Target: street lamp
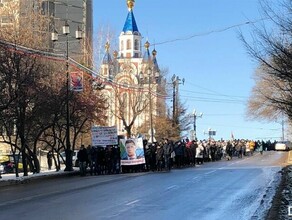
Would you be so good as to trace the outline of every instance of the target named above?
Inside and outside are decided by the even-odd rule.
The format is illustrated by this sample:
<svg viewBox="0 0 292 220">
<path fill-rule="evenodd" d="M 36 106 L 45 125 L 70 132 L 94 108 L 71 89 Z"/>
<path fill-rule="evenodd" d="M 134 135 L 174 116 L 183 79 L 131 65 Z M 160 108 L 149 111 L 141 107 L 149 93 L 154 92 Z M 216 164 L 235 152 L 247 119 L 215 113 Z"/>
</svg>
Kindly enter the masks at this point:
<svg viewBox="0 0 292 220">
<path fill-rule="evenodd" d="M 197 114 L 196 110 L 194 109 L 193 113 L 194 121 L 194 139 L 196 139 L 196 122 L 197 118 L 202 118 L 203 114 L 204 113 Z"/>
<path fill-rule="evenodd" d="M 66 148 L 65 152 L 66 156 L 66 162 L 65 164 L 66 166 L 64 171 L 73 171 L 72 158 L 72 152 L 70 142 L 70 120 L 69 101 L 70 79 L 69 78 L 69 40 L 70 28 L 68 22 L 66 21 L 64 26 L 62 27 L 63 33 L 66 37 Z M 78 27 L 75 33 L 75 38 L 79 40 L 82 39 L 82 32 Z M 53 42 L 58 41 L 58 34 L 55 30 L 51 35 L 51 38 Z"/>
</svg>

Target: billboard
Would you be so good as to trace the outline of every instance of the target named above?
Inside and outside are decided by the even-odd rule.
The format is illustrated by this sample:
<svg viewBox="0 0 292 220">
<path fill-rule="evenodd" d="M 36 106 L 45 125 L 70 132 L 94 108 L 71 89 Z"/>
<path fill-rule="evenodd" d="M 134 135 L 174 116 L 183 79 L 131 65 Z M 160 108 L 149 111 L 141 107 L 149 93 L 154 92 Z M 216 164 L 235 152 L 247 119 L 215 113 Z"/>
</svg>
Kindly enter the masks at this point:
<svg viewBox="0 0 292 220">
<path fill-rule="evenodd" d="M 132 139 L 121 139 L 119 145 L 120 147 L 121 165 L 132 165 L 145 164 L 145 158 L 143 144 L 143 139 L 141 138 L 134 138 Z"/>
</svg>

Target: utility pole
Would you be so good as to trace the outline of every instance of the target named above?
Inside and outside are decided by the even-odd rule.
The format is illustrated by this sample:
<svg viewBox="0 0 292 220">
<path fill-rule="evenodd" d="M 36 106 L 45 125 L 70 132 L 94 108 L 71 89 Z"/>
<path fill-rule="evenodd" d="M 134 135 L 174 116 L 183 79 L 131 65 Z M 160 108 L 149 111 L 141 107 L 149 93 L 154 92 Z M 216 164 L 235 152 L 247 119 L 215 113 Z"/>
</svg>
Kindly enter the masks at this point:
<svg viewBox="0 0 292 220">
<path fill-rule="evenodd" d="M 194 138 L 195 140 L 197 135 L 196 134 L 196 122 L 197 118 L 202 118 L 203 114 L 204 113 L 197 114 L 196 110 L 194 109 L 193 113 L 194 121 Z"/>
<path fill-rule="evenodd" d="M 173 119 L 172 124 L 174 127 L 177 123 L 178 125 L 178 114 L 177 110 L 178 106 L 178 88 L 179 84 L 185 84 L 184 83 L 184 79 L 185 78 L 181 79 L 177 76 L 174 74 L 171 79 L 172 80 L 173 90 Z M 180 82 L 181 80 L 181 83 Z"/>
</svg>

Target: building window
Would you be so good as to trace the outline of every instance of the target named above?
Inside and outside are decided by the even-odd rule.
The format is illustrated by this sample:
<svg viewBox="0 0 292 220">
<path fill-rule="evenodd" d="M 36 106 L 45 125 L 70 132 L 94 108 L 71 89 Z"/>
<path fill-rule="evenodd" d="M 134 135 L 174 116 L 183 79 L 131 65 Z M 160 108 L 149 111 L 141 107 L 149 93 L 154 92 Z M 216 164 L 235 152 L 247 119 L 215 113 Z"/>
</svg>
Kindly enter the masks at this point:
<svg viewBox="0 0 292 220">
<path fill-rule="evenodd" d="M 131 44 L 131 40 L 127 40 L 127 50 L 132 49 Z"/>
<path fill-rule="evenodd" d="M 139 50 L 139 40 L 136 39 L 135 42 L 135 47 L 134 45 L 135 50 Z"/>
<path fill-rule="evenodd" d="M 121 50 L 124 50 L 124 41 L 121 41 Z"/>
<path fill-rule="evenodd" d="M 1 23 L 6 24 L 12 23 L 12 16 L 3 16 L 1 19 Z"/>
<path fill-rule="evenodd" d="M 135 53 L 134 56 L 134 58 L 139 58 L 139 53 Z"/>
<path fill-rule="evenodd" d="M 41 7 L 42 9 L 42 13 L 48 15 L 55 16 L 55 3 L 50 1 L 43 1 Z"/>
<path fill-rule="evenodd" d="M 108 69 L 106 68 L 104 68 L 104 74 L 102 74 L 106 76 L 108 72 Z"/>
<path fill-rule="evenodd" d="M 14 0 L 0 0 L 0 3 L 5 3 L 12 2 Z"/>
</svg>

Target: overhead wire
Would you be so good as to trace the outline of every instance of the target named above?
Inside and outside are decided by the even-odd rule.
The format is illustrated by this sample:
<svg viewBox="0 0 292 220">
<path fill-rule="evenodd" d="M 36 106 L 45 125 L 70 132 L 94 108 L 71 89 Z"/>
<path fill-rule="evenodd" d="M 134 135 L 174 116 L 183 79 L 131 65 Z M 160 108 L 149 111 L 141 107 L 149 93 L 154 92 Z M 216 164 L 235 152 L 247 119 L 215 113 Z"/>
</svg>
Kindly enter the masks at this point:
<svg viewBox="0 0 292 220">
<path fill-rule="evenodd" d="M 180 41 L 186 41 L 196 37 L 207 36 L 211 34 L 216 33 L 224 32 L 231 29 L 247 25 L 249 25 L 257 23 L 261 21 L 267 20 L 271 20 L 271 18 L 269 17 L 264 17 L 266 18 L 262 18 L 251 21 L 247 21 L 233 25 L 219 29 L 196 34 L 193 34 L 189 36 L 177 38 L 160 42 L 158 43 L 153 44 L 153 46 L 161 45 L 175 42 Z"/>
</svg>

